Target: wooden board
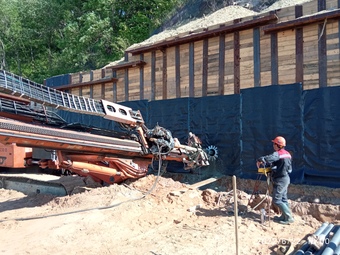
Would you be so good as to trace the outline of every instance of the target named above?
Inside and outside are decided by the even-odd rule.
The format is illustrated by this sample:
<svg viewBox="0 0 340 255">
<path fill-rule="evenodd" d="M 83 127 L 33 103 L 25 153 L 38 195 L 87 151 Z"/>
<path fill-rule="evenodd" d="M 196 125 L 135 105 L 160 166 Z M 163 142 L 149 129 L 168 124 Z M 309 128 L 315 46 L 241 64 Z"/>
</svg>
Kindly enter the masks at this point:
<svg viewBox="0 0 340 255">
<path fill-rule="evenodd" d="M 80 81 L 80 75 L 82 74 L 78 73 L 73 73 L 75 74 L 71 74 L 71 83 L 74 84 L 81 82 Z"/>
<path fill-rule="evenodd" d="M 199 41 L 194 43 L 194 96 L 196 97 L 200 97 L 204 94 L 202 93 L 203 91 L 203 41 Z"/>
<path fill-rule="evenodd" d="M 313 14 L 317 12 L 317 1 L 309 1 L 311 2 L 307 2 L 302 5 L 303 7 L 303 14 L 304 16 Z"/>
<path fill-rule="evenodd" d="M 92 74 L 93 80 L 100 80 L 101 78 L 105 78 L 103 77 L 102 76 L 102 70 L 100 69 L 95 70 L 91 71 L 93 72 Z"/>
<path fill-rule="evenodd" d="M 294 19 L 295 17 L 295 6 L 288 6 L 290 7 L 283 8 L 278 11 L 276 12 L 278 13 L 276 13 L 278 17 L 280 22 L 283 22 Z"/>
<path fill-rule="evenodd" d="M 148 53 L 144 53 L 144 60 L 147 64 L 144 67 L 144 99 L 152 100 L 151 99 L 151 54 L 149 51 Z"/>
<path fill-rule="evenodd" d="M 227 34 L 225 38 L 225 68 L 224 75 L 225 73 L 224 82 L 224 95 L 227 95 L 234 94 L 234 35 L 232 34 Z"/>
<path fill-rule="evenodd" d="M 155 98 L 156 100 L 160 100 L 164 99 L 163 96 L 163 52 L 159 50 L 157 50 L 155 56 L 155 61 L 156 59 L 155 66 Z"/>
<path fill-rule="evenodd" d="M 304 61 L 304 65 L 308 65 L 309 63 L 314 62 L 318 60 L 318 53 L 317 55 L 318 49 L 318 28 L 317 24 L 313 24 L 308 26 L 304 27 L 303 31 L 304 49 L 304 53 L 303 57 Z M 318 68 L 312 71 L 314 72 L 318 72 Z"/>
<path fill-rule="evenodd" d="M 337 9 L 339 7 L 338 2 L 338 0 L 327 0 L 326 3 L 326 9 L 329 10 Z"/>
<path fill-rule="evenodd" d="M 262 34 L 260 40 L 260 85 L 263 86 L 271 83 L 271 78 L 272 80 L 271 73 L 271 50 L 270 46 L 271 42 L 270 39 L 270 35 L 264 34 Z"/>
<path fill-rule="evenodd" d="M 90 98 L 90 86 L 83 86 L 82 89 L 82 96 Z"/>
<path fill-rule="evenodd" d="M 125 98 L 125 71 L 123 70 L 117 70 L 116 73 L 118 80 L 116 84 L 117 84 L 117 102 L 122 102 L 126 101 Z"/>
<path fill-rule="evenodd" d="M 140 92 L 140 69 L 137 65 L 136 67 L 130 68 L 129 67 L 128 76 L 129 97 L 129 101 L 139 100 L 141 99 Z"/>
<path fill-rule="evenodd" d="M 189 190 L 197 189 L 204 186 L 217 181 L 218 180 L 220 179 L 216 178 L 212 178 L 214 177 L 207 179 L 200 182 L 195 183 L 191 185 L 189 185 L 185 188 L 178 190 L 170 192 L 171 196 L 172 195 L 178 196 L 184 193 Z"/>
<path fill-rule="evenodd" d="M 92 86 L 93 95 L 93 99 L 99 100 L 102 99 L 102 89 L 101 84 L 99 85 Z"/>
<path fill-rule="evenodd" d="M 83 72 L 82 75 L 82 82 L 88 82 L 94 80 L 92 78 L 92 74 L 91 73 L 93 72 Z"/>
<path fill-rule="evenodd" d="M 270 70 L 266 71 L 261 71 L 261 86 L 266 86 L 271 85 L 271 79 L 272 81 L 271 72 Z"/>
<path fill-rule="evenodd" d="M 188 97 L 189 95 L 189 44 L 184 44 L 179 47 L 180 51 L 180 91 L 181 97 Z"/>
</svg>

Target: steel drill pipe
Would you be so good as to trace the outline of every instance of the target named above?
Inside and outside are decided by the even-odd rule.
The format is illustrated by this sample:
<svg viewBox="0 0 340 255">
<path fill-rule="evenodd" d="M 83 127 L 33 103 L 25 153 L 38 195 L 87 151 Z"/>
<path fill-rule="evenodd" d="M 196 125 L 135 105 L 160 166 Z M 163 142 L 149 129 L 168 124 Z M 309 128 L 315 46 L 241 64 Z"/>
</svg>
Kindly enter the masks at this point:
<svg viewBox="0 0 340 255">
<path fill-rule="evenodd" d="M 338 246 L 335 250 L 333 254 L 334 255 L 340 255 L 340 245 L 338 245 Z"/>
<path fill-rule="evenodd" d="M 325 239 L 329 234 L 333 228 L 334 226 L 334 224 L 329 224 L 325 229 L 319 236 L 320 240 L 325 240 Z"/>
<path fill-rule="evenodd" d="M 307 241 L 306 243 L 304 243 L 294 255 L 304 255 L 307 250 L 309 249 L 310 245 Z"/>
<path fill-rule="evenodd" d="M 301 246 L 300 249 L 293 255 L 304 255 L 306 251 L 310 248 L 310 244 L 311 243 L 307 242 Z M 322 224 L 316 231 L 313 235 L 314 236 L 318 237 L 327 227 L 330 224 L 326 222 Z"/>
<path fill-rule="evenodd" d="M 319 229 L 314 233 L 315 236 L 319 236 L 326 228 L 329 224 L 330 223 L 326 222 L 324 223 L 323 223 Z"/>
<path fill-rule="evenodd" d="M 322 241 L 323 244 L 320 246 L 316 246 L 314 247 L 316 250 L 314 254 L 315 255 L 322 255 L 322 253 L 327 245 L 325 245 L 327 242 L 327 238 L 331 232 L 334 227 L 334 224 L 329 224 L 325 229 L 318 237 L 320 241 Z"/>
<path fill-rule="evenodd" d="M 332 238 L 330 243 L 327 246 L 323 252 L 322 255 L 333 255 L 335 251 L 338 247 L 340 243 L 340 227 L 338 227 L 336 232 L 334 232 L 334 234 Z"/>
</svg>

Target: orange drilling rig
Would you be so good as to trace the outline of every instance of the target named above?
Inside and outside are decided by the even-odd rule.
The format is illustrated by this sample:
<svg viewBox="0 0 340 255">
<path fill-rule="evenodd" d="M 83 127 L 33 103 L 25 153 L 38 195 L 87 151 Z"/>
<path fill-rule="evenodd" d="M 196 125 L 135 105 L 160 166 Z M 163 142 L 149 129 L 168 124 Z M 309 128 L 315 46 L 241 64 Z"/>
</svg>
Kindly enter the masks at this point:
<svg viewBox="0 0 340 255">
<path fill-rule="evenodd" d="M 185 169 L 189 170 L 209 165 L 209 159 L 214 159 L 214 155 L 217 155 L 217 149 L 213 146 L 206 150 L 202 149 L 200 142 L 195 142 L 184 145 L 171 135 L 170 131 L 158 125 L 152 129 L 146 127 L 140 112 L 119 104 L 103 100 L 96 100 L 63 92 L 34 82 L 0 69 L 0 169 L 27 169 L 31 168 L 46 169 L 57 171 L 61 174 L 70 173 L 85 177 L 90 176 L 94 180 L 102 184 L 108 184 L 119 183 L 127 179 L 141 178 L 147 174 L 148 168 L 154 159 L 183 162 Z M 56 113 L 55 109 L 99 116 L 117 122 L 121 128 L 122 132 L 97 128 L 68 124 Z M 8 178 L 0 176 L 0 188 L 4 187 Z M 192 139 L 193 134 L 189 133 Z"/>
</svg>

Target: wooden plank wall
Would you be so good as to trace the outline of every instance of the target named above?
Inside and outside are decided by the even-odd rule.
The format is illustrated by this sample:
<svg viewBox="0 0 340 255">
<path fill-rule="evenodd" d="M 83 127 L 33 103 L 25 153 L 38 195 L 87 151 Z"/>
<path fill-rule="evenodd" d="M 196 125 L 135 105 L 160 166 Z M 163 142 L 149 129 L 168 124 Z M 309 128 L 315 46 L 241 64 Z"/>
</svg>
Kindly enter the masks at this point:
<svg viewBox="0 0 340 255">
<path fill-rule="evenodd" d="M 208 54 L 207 58 L 208 60 L 208 78 L 207 91 L 207 95 L 218 95 L 218 91 L 219 73 L 219 37 L 212 37 L 214 38 L 209 38 L 208 43 Z"/>
<path fill-rule="evenodd" d="M 194 97 L 202 97 L 203 95 L 202 91 L 203 89 L 203 81 L 202 83 L 203 75 L 203 66 L 204 66 L 203 62 L 204 58 L 205 58 L 203 48 L 204 42 L 205 41 L 201 40 L 194 43 L 194 81 L 193 79 L 194 87 Z"/>
<path fill-rule="evenodd" d="M 240 89 L 242 89 L 254 87 L 254 56 L 253 51 L 254 53 L 253 40 L 253 31 L 252 29 L 248 29 L 240 32 L 240 60 L 241 58 L 240 65 L 240 85 L 241 83 Z"/>
<path fill-rule="evenodd" d="M 159 50 L 158 49 L 155 53 L 155 93 L 155 100 L 161 100 L 163 99 L 163 54 L 166 54 Z M 165 100 L 166 98 L 166 97 L 164 98 Z"/>
<path fill-rule="evenodd" d="M 181 97 L 188 97 L 189 95 L 189 44 L 183 44 L 185 45 L 180 45 L 179 50 L 180 54 L 179 59 L 180 79 L 179 77 L 180 83 L 180 93 Z"/>
<path fill-rule="evenodd" d="M 114 102 L 116 101 L 115 99 L 116 97 L 114 92 L 116 91 L 116 84 L 115 82 L 113 83 L 106 83 L 102 84 L 102 93 L 104 94 L 102 98 L 106 100 Z M 104 67 L 103 72 L 103 76 L 106 77 L 115 77 L 114 71 L 110 69 L 105 69 Z"/>
<path fill-rule="evenodd" d="M 262 34 L 260 38 L 260 85 L 262 86 L 266 86 L 271 85 L 272 76 L 271 73 L 271 35 L 266 34 Z"/>
<path fill-rule="evenodd" d="M 144 99 L 146 99 L 150 100 L 153 98 L 152 95 L 152 84 L 151 80 L 152 76 L 151 75 L 152 59 L 153 53 L 151 52 L 147 52 L 149 53 L 144 53 L 144 60 L 147 64 L 144 67 Z"/>
<path fill-rule="evenodd" d="M 216 34 L 216 36 L 169 47 L 160 48 L 134 55 L 126 53 L 125 60 L 130 61 L 144 60 L 146 64 L 141 66 L 133 66 L 118 70 L 102 69 L 70 75 L 73 84 L 95 80 L 107 77 L 115 77 L 119 81 L 100 84 L 83 86 L 69 89 L 72 94 L 81 95 L 97 99 L 104 98 L 111 101 L 118 102 L 144 99 L 149 100 L 159 100 L 186 97 L 197 97 L 223 95 L 239 93 L 241 89 L 279 84 L 287 84 L 302 82 L 304 90 L 328 86 L 340 86 L 340 19 L 325 20 L 293 28 L 265 33 L 261 27 L 254 27 L 237 31 Z M 301 5 L 293 6 L 275 11 L 279 22 L 286 22 L 301 17 L 315 14 L 320 11 L 338 9 L 340 0 L 314 0 Z M 246 19 L 229 22 L 222 26 L 228 26 L 254 19 L 248 16 Z"/>
<path fill-rule="evenodd" d="M 339 37 L 339 21 L 333 21 L 327 23 L 327 74 L 328 78 L 327 76 L 328 81 L 327 82 L 328 86 L 335 86 L 340 84 L 340 64 Z"/>
<path fill-rule="evenodd" d="M 296 77 L 295 73 L 296 65 L 296 60 L 295 56 L 296 51 L 295 44 L 291 42 L 295 42 L 295 31 L 293 30 L 289 30 L 278 33 L 278 80 L 279 84 L 295 83 L 295 79 Z"/>
<path fill-rule="evenodd" d="M 234 53 L 234 34 L 230 33 L 232 34 L 226 34 L 225 39 L 225 69 L 224 76 L 225 74 L 224 83 L 224 94 L 227 95 L 234 94 L 234 57 L 233 59 Z"/>
</svg>

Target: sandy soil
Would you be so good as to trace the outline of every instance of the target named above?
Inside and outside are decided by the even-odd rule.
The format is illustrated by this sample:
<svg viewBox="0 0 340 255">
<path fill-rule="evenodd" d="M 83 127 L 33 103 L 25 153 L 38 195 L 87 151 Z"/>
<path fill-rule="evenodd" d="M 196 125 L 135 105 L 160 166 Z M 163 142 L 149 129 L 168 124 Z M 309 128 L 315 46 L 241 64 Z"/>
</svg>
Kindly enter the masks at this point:
<svg viewBox="0 0 340 255">
<path fill-rule="evenodd" d="M 261 224 L 259 210 L 253 210 L 248 204 L 255 181 L 247 180 L 237 180 L 238 208 L 240 214 L 237 218 L 238 240 L 236 237 L 232 182 L 230 178 L 221 178 L 205 189 L 191 189 L 188 185 L 178 181 L 181 177 L 175 175 L 158 177 L 152 174 L 135 181 L 130 181 L 123 184 L 97 188 L 63 197 L 54 197 L 49 195 L 37 194 L 26 195 L 16 191 L 0 189 L 0 254 L 127 254 L 160 254 L 164 255 L 183 254 L 236 254 L 236 243 L 240 254 L 276 254 L 277 245 L 280 240 L 289 240 L 294 247 L 307 235 L 314 233 L 324 221 L 340 224 L 339 208 L 340 189 L 332 189 L 297 186 L 291 186 L 290 195 L 295 199 L 290 201 L 293 209 L 295 221 L 292 225 L 285 226 L 268 220 Z M 260 195 L 267 189 L 262 182 L 258 189 Z M 320 203 L 325 200 L 329 203 Z"/>
</svg>

